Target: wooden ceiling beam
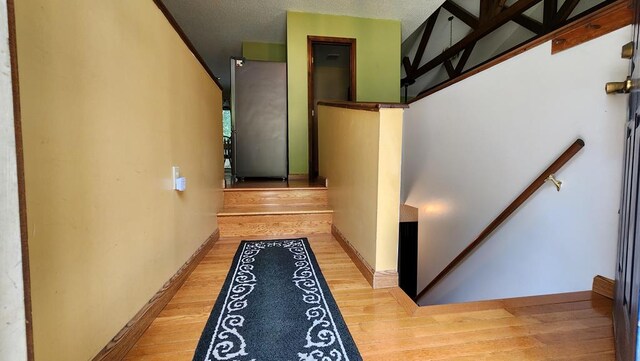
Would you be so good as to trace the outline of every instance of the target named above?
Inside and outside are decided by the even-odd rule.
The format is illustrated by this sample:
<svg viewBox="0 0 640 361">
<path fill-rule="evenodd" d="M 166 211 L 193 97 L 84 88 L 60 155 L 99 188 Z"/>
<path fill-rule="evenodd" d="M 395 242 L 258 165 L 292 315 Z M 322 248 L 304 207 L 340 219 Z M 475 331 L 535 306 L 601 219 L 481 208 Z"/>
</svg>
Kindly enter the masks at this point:
<svg viewBox="0 0 640 361">
<path fill-rule="evenodd" d="M 405 69 L 405 73 L 409 76 L 412 74 L 413 70 L 413 68 L 410 61 L 408 57 L 404 56 L 406 57 L 403 57 L 402 62 Z"/>
<path fill-rule="evenodd" d="M 498 0 L 497 5 L 495 10 L 495 14 L 497 14 L 501 12 L 505 9 L 506 9 L 506 0 Z"/>
<path fill-rule="evenodd" d="M 412 63 L 412 67 L 415 71 L 419 67 L 420 63 L 425 51 L 428 42 L 438 17 L 440 8 L 438 8 L 428 19 L 424 30 L 417 50 Z M 417 76 L 413 77 L 413 79 L 417 78 Z"/>
<path fill-rule="evenodd" d="M 516 16 L 521 14 L 541 0 L 518 0 L 518 1 L 485 23 L 481 22 L 480 27 L 476 29 L 446 50 L 423 65 L 415 69 L 417 64 L 414 59 L 413 65 L 415 70 L 411 78 L 414 80 L 418 77 L 423 75 L 457 54 L 468 46 L 476 42 L 496 29 L 510 21 Z"/>
<path fill-rule="evenodd" d="M 554 22 L 556 25 L 562 23 L 568 19 L 570 15 L 575 9 L 580 0 L 566 0 L 560 8 L 557 13 L 554 19 Z"/>
<path fill-rule="evenodd" d="M 544 0 L 543 15 L 543 26 L 546 32 L 550 31 L 554 27 L 555 23 L 554 19 L 555 19 L 557 11 L 557 7 L 558 3 L 557 0 Z"/>
<path fill-rule="evenodd" d="M 455 70 L 457 74 L 461 74 L 462 73 L 467 62 L 475 45 L 475 43 L 473 43 L 467 47 L 463 52 L 460 59 L 457 64 Z"/>
<path fill-rule="evenodd" d="M 480 0 L 480 2 L 479 19 L 481 24 L 486 22 L 493 17 L 493 11 L 495 4 L 496 0 Z"/>
<path fill-rule="evenodd" d="M 461 7 L 452 1 L 448 0 L 443 3 L 442 8 L 449 12 L 454 16 L 462 21 L 466 24 L 473 29 L 478 28 L 479 24 L 479 19 L 465 9 Z"/>
<path fill-rule="evenodd" d="M 453 78 L 457 76 L 456 70 L 454 68 L 450 60 L 448 59 L 444 62 L 444 66 L 447 73 L 450 78 Z"/>
<path fill-rule="evenodd" d="M 539 35 L 544 33 L 544 28 L 543 24 L 538 21 L 531 18 L 523 14 L 521 14 L 514 17 L 513 21 L 522 26 L 535 33 Z"/>
</svg>

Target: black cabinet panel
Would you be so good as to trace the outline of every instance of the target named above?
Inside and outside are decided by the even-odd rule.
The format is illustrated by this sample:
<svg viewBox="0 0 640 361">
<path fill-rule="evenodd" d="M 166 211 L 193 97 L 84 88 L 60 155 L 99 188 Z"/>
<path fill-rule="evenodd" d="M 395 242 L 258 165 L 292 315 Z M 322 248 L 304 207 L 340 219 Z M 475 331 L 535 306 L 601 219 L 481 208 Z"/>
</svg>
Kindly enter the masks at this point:
<svg viewBox="0 0 640 361">
<path fill-rule="evenodd" d="M 417 291 L 417 272 L 418 250 L 418 222 L 401 222 L 399 225 L 399 245 L 398 254 L 399 252 L 398 263 L 399 285 L 410 298 L 415 298 Z"/>
</svg>

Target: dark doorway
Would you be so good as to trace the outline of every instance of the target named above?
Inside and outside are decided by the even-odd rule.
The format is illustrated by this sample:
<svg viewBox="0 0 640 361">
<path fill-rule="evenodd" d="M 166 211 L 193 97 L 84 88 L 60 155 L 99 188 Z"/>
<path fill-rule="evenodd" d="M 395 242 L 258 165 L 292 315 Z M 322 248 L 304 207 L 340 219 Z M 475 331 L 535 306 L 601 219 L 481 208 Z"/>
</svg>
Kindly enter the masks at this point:
<svg viewBox="0 0 640 361">
<path fill-rule="evenodd" d="M 309 136 L 308 142 L 309 146 L 309 178 L 314 179 L 318 177 L 318 141 L 317 102 L 325 100 L 356 101 L 356 75 L 355 65 L 356 39 L 342 38 L 320 37 L 308 36 L 308 114 L 309 126 L 308 130 Z"/>
</svg>

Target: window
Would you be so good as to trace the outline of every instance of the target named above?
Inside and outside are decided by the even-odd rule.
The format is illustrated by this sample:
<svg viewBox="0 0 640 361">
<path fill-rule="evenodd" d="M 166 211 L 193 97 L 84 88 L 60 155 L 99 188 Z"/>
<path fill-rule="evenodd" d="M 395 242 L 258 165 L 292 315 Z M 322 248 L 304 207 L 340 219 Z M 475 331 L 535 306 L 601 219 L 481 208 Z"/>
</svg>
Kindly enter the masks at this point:
<svg viewBox="0 0 640 361">
<path fill-rule="evenodd" d="M 230 110 L 223 110 L 222 112 L 223 132 L 223 136 L 231 137 L 231 114 Z"/>
</svg>

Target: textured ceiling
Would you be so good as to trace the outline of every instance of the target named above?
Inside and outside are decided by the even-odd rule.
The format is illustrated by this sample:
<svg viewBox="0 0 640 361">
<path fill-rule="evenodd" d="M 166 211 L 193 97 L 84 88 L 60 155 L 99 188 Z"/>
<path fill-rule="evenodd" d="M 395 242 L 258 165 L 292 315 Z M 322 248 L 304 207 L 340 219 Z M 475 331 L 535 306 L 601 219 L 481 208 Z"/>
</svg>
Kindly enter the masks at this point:
<svg viewBox="0 0 640 361">
<path fill-rule="evenodd" d="M 248 41 L 282 43 L 286 43 L 286 11 L 292 11 L 353 16 L 371 18 L 400 20 L 402 24 L 402 40 L 410 36 L 444 0 L 289 0 L 162 0 L 213 72 L 218 76 L 227 94 L 230 82 L 229 67 L 229 57 L 234 56 L 241 56 L 241 41 Z"/>
</svg>

